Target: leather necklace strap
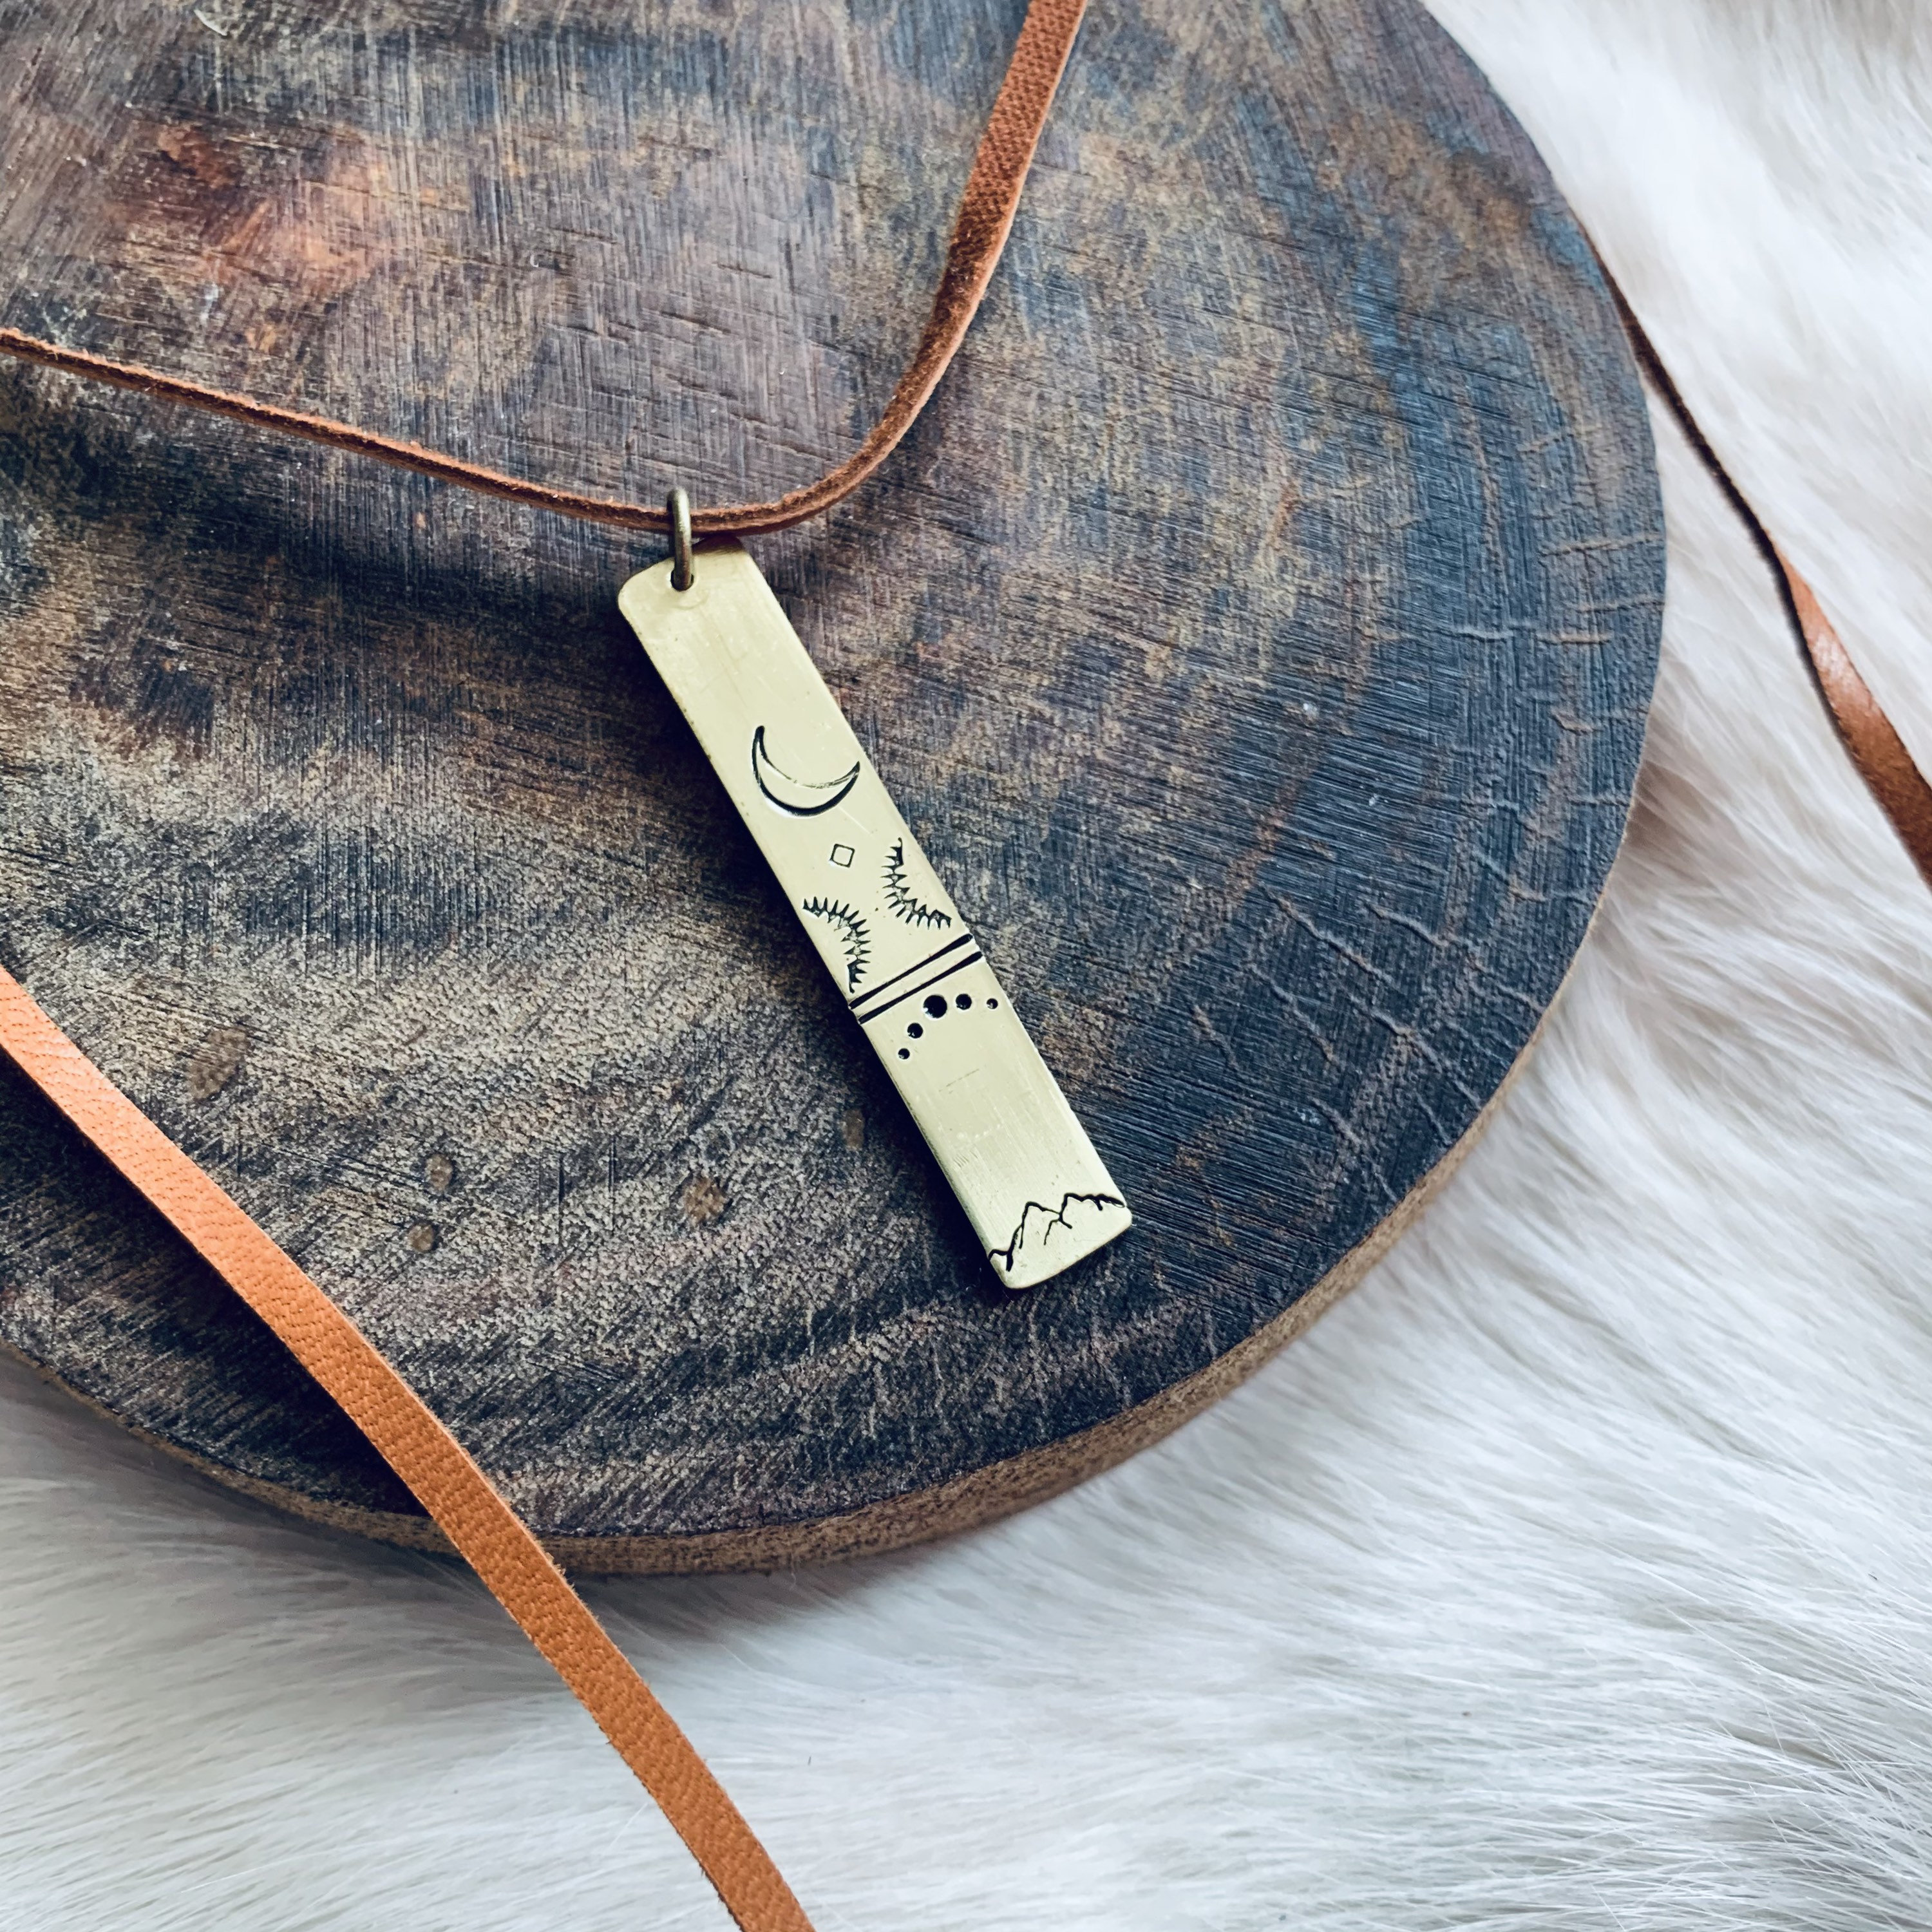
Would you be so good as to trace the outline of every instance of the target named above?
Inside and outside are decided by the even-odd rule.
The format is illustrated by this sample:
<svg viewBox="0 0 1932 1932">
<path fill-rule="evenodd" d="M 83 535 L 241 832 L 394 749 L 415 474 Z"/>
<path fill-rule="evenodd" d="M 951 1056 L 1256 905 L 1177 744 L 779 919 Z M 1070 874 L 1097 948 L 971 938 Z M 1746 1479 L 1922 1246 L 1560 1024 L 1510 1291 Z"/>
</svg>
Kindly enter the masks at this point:
<svg viewBox="0 0 1932 1932">
<path fill-rule="evenodd" d="M 0 1048 L 268 1324 L 383 1456 L 595 1719 L 695 1856 L 742 1932 L 812 1932 L 798 1901 L 716 1779 L 539 1544 L 461 1446 L 358 1329 L 218 1185 L 99 1072 L 10 976 L 0 970 Z M 934 390 L 966 332 L 1003 251 L 1031 160 L 1084 9 L 1085 0 L 1032 0 L 968 181 L 932 314 L 914 358 L 879 422 L 854 454 L 811 485 L 772 502 L 697 512 L 692 520 L 700 533 L 753 533 L 784 527 L 832 506 L 860 484 L 891 453 Z M 488 494 L 583 518 L 640 529 L 664 530 L 667 511 L 536 485 L 358 429 L 2 330 L 0 352 L 382 460 Z"/>
<path fill-rule="evenodd" d="M 1071 51 L 1087 0 L 1032 0 L 967 182 L 933 308 L 917 349 L 880 420 L 853 455 L 808 485 L 766 502 L 692 509 L 693 533 L 752 535 L 787 527 L 832 508 L 872 475 L 902 440 L 940 380 L 970 322 L 1000 256 L 1050 104 Z M 1599 254 L 1600 266 L 1641 364 L 1782 580 L 1790 616 L 1847 752 L 1930 886 L 1932 883 L 1932 789 L 1844 647 L 1807 582 L 1772 537 L 1702 433 L 1647 334 Z M 0 328 L 0 353 L 177 402 L 418 471 L 488 494 L 616 526 L 664 532 L 670 524 L 665 508 L 598 497 L 520 479 L 398 440 Z"/>
<path fill-rule="evenodd" d="M 0 1048 L 256 1312 L 380 1452 L 588 1710 L 694 1855 L 742 1932 L 812 1932 L 805 1913 L 750 1828 L 700 1756 L 543 1549 L 466 1451 L 358 1328 L 213 1179 L 124 1096 L 56 1026 L 16 980 L 0 970 Z"/>
<path fill-rule="evenodd" d="M 1762 554 L 1780 576 L 1787 610 L 1820 692 L 1849 755 L 1928 886 L 1932 886 L 1932 788 L 1853 662 L 1810 586 L 1764 524 L 1700 429 L 1650 338 L 1599 254 L 1598 262 L 1640 365 L 1706 466 L 1750 532 Z"/>
<path fill-rule="evenodd" d="M 768 502 L 692 509 L 694 534 L 748 536 L 782 530 L 831 508 L 877 470 L 909 430 L 951 362 L 989 284 L 1012 226 L 1024 181 L 1086 6 L 1086 0 L 1032 0 L 968 176 L 931 314 L 916 351 L 880 419 L 854 454 L 809 484 Z M 1 353 L 384 461 L 490 495 L 574 518 L 629 529 L 664 532 L 670 527 L 668 510 L 537 484 L 366 430 L 44 340 L 12 328 L 0 328 Z"/>
</svg>

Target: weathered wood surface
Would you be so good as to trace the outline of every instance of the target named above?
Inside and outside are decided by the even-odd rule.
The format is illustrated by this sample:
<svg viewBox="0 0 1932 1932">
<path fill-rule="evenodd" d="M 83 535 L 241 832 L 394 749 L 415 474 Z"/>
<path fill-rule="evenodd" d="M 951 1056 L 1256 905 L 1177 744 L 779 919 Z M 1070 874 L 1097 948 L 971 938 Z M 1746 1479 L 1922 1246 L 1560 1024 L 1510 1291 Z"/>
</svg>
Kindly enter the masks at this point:
<svg viewBox="0 0 1932 1932">
<path fill-rule="evenodd" d="M 1660 615 L 1662 524 L 1641 398 L 1586 246 L 1526 143 L 1462 57 L 1407 0 L 1102 4 L 1087 26 L 1000 278 L 955 372 L 887 475 L 824 523 L 758 545 L 760 559 L 1136 1209 L 1132 1233 L 1036 1294 L 1006 1296 L 612 600 L 648 547 L 38 373 L 0 369 L 0 960 L 340 1298 L 544 1531 L 582 1562 L 651 1567 L 779 1561 L 926 1533 L 1051 1489 L 1178 1420 L 1346 1282 L 1479 1119 L 1558 987 L 1617 845 L 1638 756 Z M 0 7 L 0 311 L 11 324 L 464 451 L 521 472 L 650 498 L 676 479 L 700 500 L 776 494 L 846 451 L 884 398 L 918 328 L 968 154 L 1021 13 L 1021 0 L 603 0 L 496 7 L 214 0 L 203 8 L 41 1 Z M 264 1333 L 10 1075 L 0 1082 L 0 1340 L 118 1418 L 242 1486 L 376 1534 L 420 1537 L 412 1504 Z"/>
</svg>

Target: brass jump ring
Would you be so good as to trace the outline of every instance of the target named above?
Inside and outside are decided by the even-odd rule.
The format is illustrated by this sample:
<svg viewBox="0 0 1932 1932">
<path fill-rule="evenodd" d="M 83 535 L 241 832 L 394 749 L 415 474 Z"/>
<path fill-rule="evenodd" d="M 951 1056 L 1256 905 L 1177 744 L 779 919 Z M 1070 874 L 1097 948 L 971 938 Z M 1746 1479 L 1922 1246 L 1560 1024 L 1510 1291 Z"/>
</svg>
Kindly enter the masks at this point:
<svg viewBox="0 0 1932 1932">
<path fill-rule="evenodd" d="M 687 492 L 680 486 L 670 490 L 666 504 L 672 546 L 673 568 L 670 580 L 670 587 L 680 593 L 690 589 L 694 584 L 693 542 L 690 505 Z"/>
</svg>

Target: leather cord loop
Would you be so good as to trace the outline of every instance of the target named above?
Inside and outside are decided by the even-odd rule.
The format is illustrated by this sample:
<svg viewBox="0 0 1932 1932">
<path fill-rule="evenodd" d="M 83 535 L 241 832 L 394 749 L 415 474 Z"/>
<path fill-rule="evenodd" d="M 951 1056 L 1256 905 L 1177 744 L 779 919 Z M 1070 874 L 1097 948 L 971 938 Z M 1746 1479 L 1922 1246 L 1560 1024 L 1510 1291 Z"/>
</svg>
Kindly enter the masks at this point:
<svg viewBox="0 0 1932 1932">
<path fill-rule="evenodd" d="M 904 436 L 948 368 L 990 283 L 1013 223 L 1023 185 L 1085 9 L 1086 0 L 1032 0 L 968 176 L 932 308 L 916 351 L 878 421 L 853 455 L 808 484 L 766 502 L 694 509 L 690 521 L 694 536 L 751 536 L 784 529 L 829 510 L 869 478 Z M 664 532 L 670 528 L 666 507 L 599 497 L 517 478 L 399 439 L 43 340 L 13 328 L 0 328 L 0 353 L 363 456 L 531 507 L 621 528 Z"/>
</svg>

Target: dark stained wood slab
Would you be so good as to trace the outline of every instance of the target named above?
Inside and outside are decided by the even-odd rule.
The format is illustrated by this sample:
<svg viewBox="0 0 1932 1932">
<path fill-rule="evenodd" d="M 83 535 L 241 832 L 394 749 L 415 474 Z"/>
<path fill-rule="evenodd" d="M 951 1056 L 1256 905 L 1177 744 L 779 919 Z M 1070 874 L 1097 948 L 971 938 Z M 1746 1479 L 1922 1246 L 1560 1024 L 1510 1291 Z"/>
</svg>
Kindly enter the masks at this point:
<svg viewBox="0 0 1932 1932">
<path fill-rule="evenodd" d="M 1638 383 L 1585 243 L 1528 144 L 1459 52 L 1407 0 L 1102 0 L 1087 26 L 999 279 L 956 369 L 886 476 L 828 520 L 755 548 L 1136 1210 L 1132 1234 L 1036 1294 L 1006 1296 L 613 602 L 648 546 L 43 374 L 0 368 L 0 961 L 336 1295 L 572 1561 L 644 1569 L 786 1562 L 932 1534 L 1049 1492 L 1170 1427 L 1258 1360 L 1359 1273 L 1481 1120 L 1562 981 L 1618 843 L 1639 754 L 1660 622 L 1662 518 Z M 507 5 L 16 2 L 0 8 L 0 314 L 13 326 L 403 434 L 532 476 L 651 499 L 678 480 L 700 501 L 777 494 L 848 451 L 886 397 L 921 322 L 964 167 L 1022 12 L 1020 0 L 607 0 Z M 240 1487 L 371 1534 L 432 1540 L 411 1499 L 254 1321 L 10 1074 L 0 1080 L 0 1342 L 123 1423 Z"/>
</svg>

